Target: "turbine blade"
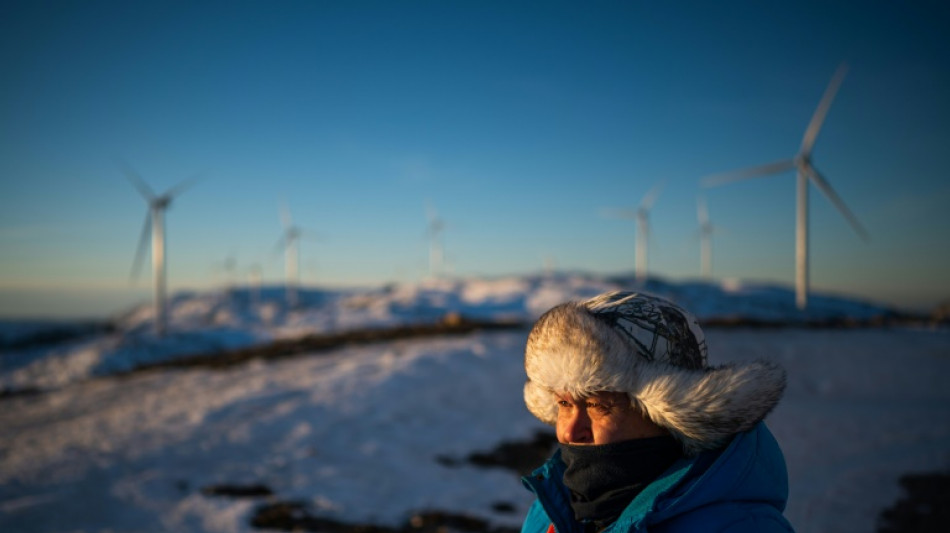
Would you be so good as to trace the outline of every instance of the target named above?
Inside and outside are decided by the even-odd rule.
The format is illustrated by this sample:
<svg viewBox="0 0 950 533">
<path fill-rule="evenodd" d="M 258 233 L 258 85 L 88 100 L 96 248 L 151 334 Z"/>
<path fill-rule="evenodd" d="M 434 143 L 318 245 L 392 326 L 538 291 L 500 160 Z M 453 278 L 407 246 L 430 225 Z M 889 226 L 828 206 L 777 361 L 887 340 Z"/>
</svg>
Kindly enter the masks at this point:
<svg viewBox="0 0 950 533">
<path fill-rule="evenodd" d="M 801 153 L 806 155 L 811 153 L 812 148 L 835 96 L 840 86 L 847 71 L 847 65 L 843 62 L 837 69 L 830 82 L 808 126 L 804 135 L 801 147 Z"/>
<path fill-rule="evenodd" d="M 151 213 L 149 210 L 146 215 L 133 263 L 132 269 L 130 273 L 130 281 L 135 281 L 140 273 L 151 229 Z"/>
<path fill-rule="evenodd" d="M 305 239 L 311 242 L 322 242 L 325 240 L 325 236 L 322 233 L 314 231 L 310 229 L 303 228 L 299 228 L 298 234 L 300 239 Z"/>
<path fill-rule="evenodd" d="M 809 176 L 821 191 L 835 206 L 844 216 L 863 240 L 868 241 L 869 237 L 866 231 L 857 219 L 846 206 L 842 200 L 832 188 L 827 180 L 813 167 L 809 165 L 807 171 Z"/>
<path fill-rule="evenodd" d="M 646 210 L 650 210 L 658 197 L 665 183 L 665 179 L 658 182 L 644 197 L 641 202 L 640 207 Z"/>
<path fill-rule="evenodd" d="M 165 197 L 172 198 L 179 195 L 192 186 L 202 178 L 204 174 L 200 173 L 192 176 L 180 182 L 166 192 Z"/>
<path fill-rule="evenodd" d="M 599 211 L 600 215 L 605 218 L 622 219 L 636 219 L 638 211 L 629 209 L 607 208 L 601 208 Z"/>
<path fill-rule="evenodd" d="M 744 169 L 711 175 L 706 177 L 701 180 L 701 186 L 708 188 L 722 185 L 728 183 L 780 173 L 793 169 L 795 166 L 793 159 L 786 159 L 780 161 Z"/>
<path fill-rule="evenodd" d="M 279 256 L 285 249 L 288 243 L 287 237 L 282 235 L 278 240 L 275 246 L 273 254 L 275 256 Z"/>
<path fill-rule="evenodd" d="M 126 177 L 145 199 L 151 202 L 156 196 L 152 190 L 127 161 L 120 159 L 118 162 L 120 169 Z"/>
</svg>

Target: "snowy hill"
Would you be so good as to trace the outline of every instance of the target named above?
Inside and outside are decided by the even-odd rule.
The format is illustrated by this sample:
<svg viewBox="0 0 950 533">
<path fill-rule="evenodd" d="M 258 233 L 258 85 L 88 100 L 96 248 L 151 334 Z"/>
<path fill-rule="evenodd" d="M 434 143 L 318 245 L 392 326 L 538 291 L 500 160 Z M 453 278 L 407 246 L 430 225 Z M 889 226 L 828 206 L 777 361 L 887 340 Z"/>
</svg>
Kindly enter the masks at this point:
<svg viewBox="0 0 950 533">
<path fill-rule="evenodd" d="M 793 292 L 783 287 L 764 285 L 673 283 L 652 279 L 639 288 L 633 279 L 572 275 L 557 275 L 484 279 L 436 279 L 417 284 L 393 285 L 379 288 L 338 290 L 300 289 L 297 307 L 288 308 L 283 288 L 237 289 L 222 293 L 178 293 L 169 301 L 169 334 L 159 339 L 152 333 L 153 307 L 146 304 L 118 316 L 108 328 L 54 325 L 64 339 L 73 331 L 73 342 L 29 343 L 24 339 L 43 338 L 41 326 L 0 322 L 0 347 L 7 346 L 0 361 L 0 391 L 48 389 L 88 377 L 108 375 L 186 355 L 215 352 L 307 336 L 435 323 L 451 315 L 481 322 L 503 322 L 529 324 L 553 305 L 572 299 L 584 299 L 608 290 L 642 290 L 666 297 L 693 311 L 703 324 L 772 324 L 793 325 L 870 323 L 900 316 L 893 308 L 827 295 L 813 295 L 806 311 L 795 309 Z"/>
</svg>

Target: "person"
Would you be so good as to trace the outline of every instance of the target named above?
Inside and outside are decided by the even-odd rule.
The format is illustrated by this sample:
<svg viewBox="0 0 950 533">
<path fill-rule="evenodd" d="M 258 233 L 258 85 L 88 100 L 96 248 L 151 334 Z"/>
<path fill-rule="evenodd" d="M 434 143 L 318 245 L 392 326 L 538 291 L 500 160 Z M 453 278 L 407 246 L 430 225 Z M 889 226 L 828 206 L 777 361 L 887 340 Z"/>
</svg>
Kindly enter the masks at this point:
<svg viewBox="0 0 950 533">
<path fill-rule="evenodd" d="M 525 349 L 525 403 L 532 415 L 555 428 L 559 446 L 550 459 L 522 481 L 537 496 L 522 525 L 522 533 L 731 532 L 785 532 L 793 530 L 783 513 L 788 493 L 787 472 L 782 452 L 763 420 L 783 396 L 786 372 L 770 361 L 753 361 L 708 367 L 705 337 L 694 316 L 666 299 L 642 293 L 610 292 L 585 301 L 560 304 L 542 315 L 530 332 Z"/>
</svg>

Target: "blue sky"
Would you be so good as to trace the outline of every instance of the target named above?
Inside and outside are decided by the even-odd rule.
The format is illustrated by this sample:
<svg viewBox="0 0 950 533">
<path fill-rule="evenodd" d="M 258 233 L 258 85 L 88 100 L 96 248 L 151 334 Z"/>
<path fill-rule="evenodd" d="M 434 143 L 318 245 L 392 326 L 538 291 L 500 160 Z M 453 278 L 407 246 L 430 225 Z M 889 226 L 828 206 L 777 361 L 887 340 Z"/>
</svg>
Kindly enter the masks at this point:
<svg viewBox="0 0 950 533">
<path fill-rule="evenodd" d="M 318 236 L 301 243 L 300 271 L 306 285 L 364 285 L 419 280 L 427 274 L 426 202 L 446 221 L 443 246 L 454 274 L 492 276 L 540 271 L 547 258 L 560 268 L 602 273 L 630 272 L 634 266 L 634 222 L 602 217 L 602 208 L 633 208 L 661 178 L 666 184 L 651 214 L 650 273 L 673 279 L 696 278 L 701 273 L 695 204 L 702 176 L 792 157 L 829 79 L 843 60 L 850 68 L 814 148 L 814 162 L 872 236 L 864 243 L 818 190 L 811 188 L 811 286 L 906 307 L 927 308 L 950 297 L 950 179 L 950 11 L 938 3 L 709 2 L 406 2 L 4 2 L 0 13 L 0 284 L 0 316 L 104 316 L 149 298 L 148 270 L 132 285 L 129 274 L 147 206 L 115 162 L 124 158 L 158 192 L 199 173 L 202 179 L 176 199 L 167 215 L 169 283 L 173 289 L 217 287 L 225 276 L 221 264 L 233 256 L 242 279 L 257 264 L 266 282 L 281 283 L 284 263 L 274 249 L 281 232 L 279 208 L 286 201 L 297 224 Z M 789 173 L 706 190 L 711 219 L 720 230 L 714 240 L 714 277 L 793 283 L 795 178 Z"/>
</svg>

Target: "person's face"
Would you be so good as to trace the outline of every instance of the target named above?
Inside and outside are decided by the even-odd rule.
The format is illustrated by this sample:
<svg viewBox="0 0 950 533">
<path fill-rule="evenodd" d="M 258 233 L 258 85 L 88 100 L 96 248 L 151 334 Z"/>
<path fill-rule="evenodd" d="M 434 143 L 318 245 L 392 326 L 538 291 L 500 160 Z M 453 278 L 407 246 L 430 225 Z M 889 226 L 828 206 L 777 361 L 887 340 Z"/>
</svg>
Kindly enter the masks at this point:
<svg viewBox="0 0 950 533">
<path fill-rule="evenodd" d="M 558 415 L 556 429 L 558 441 L 564 444 L 607 444 L 648 437 L 657 436 L 665 434 L 664 430 L 642 417 L 639 411 L 632 406 L 626 393 L 615 392 L 601 392 L 585 397 L 575 397 L 565 393 L 554 393 L 554 399 L 558 405 Z"/>
</svg>

